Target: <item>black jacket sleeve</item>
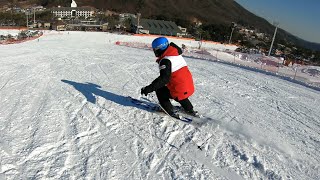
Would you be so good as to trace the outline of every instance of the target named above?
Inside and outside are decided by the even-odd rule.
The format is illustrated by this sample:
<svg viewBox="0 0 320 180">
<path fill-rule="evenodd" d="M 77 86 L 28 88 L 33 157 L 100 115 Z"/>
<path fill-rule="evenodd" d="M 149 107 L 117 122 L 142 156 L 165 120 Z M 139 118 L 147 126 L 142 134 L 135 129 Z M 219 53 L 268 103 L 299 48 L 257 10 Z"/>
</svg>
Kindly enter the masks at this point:
<svg viewBox="0 0 320 180">
<path fill-rule="evenodd" d="M 162 59 L 160 62 L 159 66 L 160 70 L 160 76 L 155 79 L 149 86 L 145 87 L 145 88 L 148 93 L 151 92 L 155 91 L 160 88 L 164 86 L 169 82 L 171 75 L 171 64 L 170 60 L 166 59 Z"/>
<path fill-rule="evenodd" d="M 171 42 L 170 45 L 170 46 L 175 47 L 178 51 L 178 52 L 180 56 L 183 52 L 181 48 L 177 45 L 175 43 Z"/>
</svg>

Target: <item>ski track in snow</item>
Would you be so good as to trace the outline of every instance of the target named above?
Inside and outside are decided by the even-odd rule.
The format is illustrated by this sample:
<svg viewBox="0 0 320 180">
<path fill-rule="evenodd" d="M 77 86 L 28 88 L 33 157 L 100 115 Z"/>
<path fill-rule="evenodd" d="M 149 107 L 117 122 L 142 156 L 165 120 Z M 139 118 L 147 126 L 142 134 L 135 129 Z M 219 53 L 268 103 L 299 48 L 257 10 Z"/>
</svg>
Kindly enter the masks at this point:
<svg viewBox="0 0 320 180">
<path fill-rule="evenodd" d="M 213 120 L 199 128 L 141 109 L 127 100 L 127 96 L 139 97 L 140 88 L 150 84 L 158 75 L 158 68 L 151 51 L 125 47 L 115 45 L 115 41 L 151 42 L 152 38 L 88 32 L 47 32 L 39 40 L 14 45 L 0 46 L 0 50 L 3 55 L 0 62 L 0 179 L 319 179 L 320 135 L 319 92 L 275 77 L 223 64 L 189 58 L 185 58 L 195 79 L 196 93 L 191 99 L 197 109 Z M 202 152 L 196 147 L 202 145 Z"/>
</svg>

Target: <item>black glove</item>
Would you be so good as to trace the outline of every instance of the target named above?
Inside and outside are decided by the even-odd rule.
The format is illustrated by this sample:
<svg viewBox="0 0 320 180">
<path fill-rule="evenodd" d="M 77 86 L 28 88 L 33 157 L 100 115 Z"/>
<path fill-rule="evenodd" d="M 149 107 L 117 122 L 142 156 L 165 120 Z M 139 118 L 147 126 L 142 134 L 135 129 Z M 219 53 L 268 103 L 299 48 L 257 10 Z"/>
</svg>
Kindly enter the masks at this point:
<svg viewBox="0 0 320 180">
<path fill-rule="evenodd" d="M 148 86 L 141 88 L 141 95 L 143 95 L 147 96 L 148 94 L 148 93 L 152 92 Z"/>
</svg>

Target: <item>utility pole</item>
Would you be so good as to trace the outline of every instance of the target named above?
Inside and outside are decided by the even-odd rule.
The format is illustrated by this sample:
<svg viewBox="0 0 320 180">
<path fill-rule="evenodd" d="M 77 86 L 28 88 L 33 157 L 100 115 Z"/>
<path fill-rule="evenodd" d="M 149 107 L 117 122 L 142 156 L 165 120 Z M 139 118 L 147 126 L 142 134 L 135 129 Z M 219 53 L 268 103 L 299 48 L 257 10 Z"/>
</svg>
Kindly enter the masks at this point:
<svg viewBox="0 0 320 180">
<path fill-rule="evenodd" d="M 27 30 L 29 26 L 28 21 L 28 12 L 26 12 L 26 16 L 27 18 L 26 19 L 27 23 L 26 21 L 27 25 Z"/>
<path fill-rule="evenodd" d="M 140 34 L 140 29 L 139 31 L 140 25 L 140 21 L 141 13 L 137 13 L 137 32 L 135 33 Z"/>
<path fill-rule="evenodd" d="M 36 23 L 35 16 L 35 8 L 33 8 L 34 16 L 34 25 Z"/>
<path fill-rule="evenodd" d="M 201 33 L 203 32 L 200 32 L 199 35 L 200 39 L 199 40 L 199 45 L 198 49 L 201 49 L 202 43 L 202 38 Z"/>
<path fill-rule="evenodd" d="M 268 54 L 268 56 L 270 56 L 274 42 L 276 36 L 277 30 L 279 23 L 278 22 L 274 22 L 275 28 L 275 29 L 272 41 L 270 47 Z"/>
<path fill-rule="evenodd" d="M 229 44 L 231 44 L 231 41 L 234 30 L 237 25 L 233 22 L 232 23 L 232 29 L 231 34 L 229 40 Z"/>
</svg>

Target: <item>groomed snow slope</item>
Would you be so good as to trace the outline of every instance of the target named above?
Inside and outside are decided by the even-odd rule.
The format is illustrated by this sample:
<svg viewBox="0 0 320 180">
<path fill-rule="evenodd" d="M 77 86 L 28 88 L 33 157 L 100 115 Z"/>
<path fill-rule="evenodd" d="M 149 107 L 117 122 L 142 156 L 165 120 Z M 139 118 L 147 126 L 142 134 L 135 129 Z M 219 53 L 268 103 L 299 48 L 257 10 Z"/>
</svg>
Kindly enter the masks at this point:
<svg viewBox="0 0 320 180">
<path fill-rule="evenodd" d="M 115 45 L 116 41 L 132 41 L 151 42 L 152 38 L 135 37 L 102 33 L 79 32 L 61 33 L 47 32 L 40 39 L 20 44 L 0 46 L 0 179 L 300 179 L 320 179 L 320 119 L 320 92 L 275 77 L 218 63 L 195 59 L 185 58 L 194 77 L 196 92 L 191 98 L 196 109 L 213 120 L 199 128 L 172 120 L 168 117 L 146 111 L 130 103 L 127 99 L 128 95 L 139 98 L 140 88 L 147 85 L 158 76 L 158 69 L 153 53 L 148 50 L 130 48 Z M 198 150 L 196 145 L 203 145 L 203 151 Z"/>
</svg>

